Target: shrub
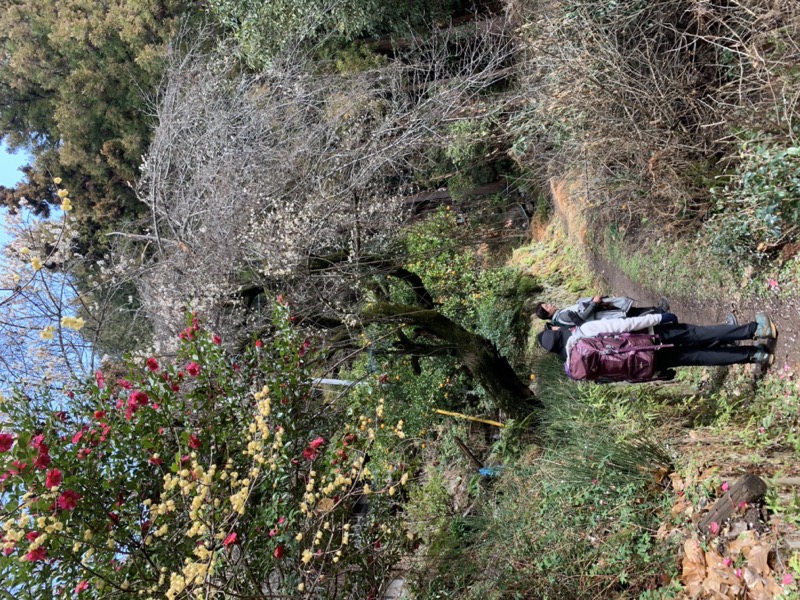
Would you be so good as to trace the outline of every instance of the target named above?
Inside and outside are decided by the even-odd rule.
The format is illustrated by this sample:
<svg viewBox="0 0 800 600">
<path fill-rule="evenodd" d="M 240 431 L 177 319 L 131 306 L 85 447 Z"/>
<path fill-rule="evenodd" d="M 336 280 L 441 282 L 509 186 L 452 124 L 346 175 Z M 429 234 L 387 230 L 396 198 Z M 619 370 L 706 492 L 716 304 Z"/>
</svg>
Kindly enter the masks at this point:
<svg viewBox="0 0 800 600">
<path fill-rule="evenodd" d="M 69 390 L 42 387 L 34 398 L 20 393 L 4 403 L 9 419 L 0 439 L 3 535 L 0 567 L 6 587 L 17 590 L 16 597 L 45 598 L 73 589 L 90 597 L 129 596 L 176 598 L 216 595 L 297 594 L 299 590 L 332 598 L 365 598 L 375 593 L 409 541 L 394 511 L 394 495 L 409 481 L 408 462 L 390 451 L 391 442 L 403 437 L 401 424 L 383 430 L 379 406 L 368 425 L 366 416 L 348 411 L 346 405 L 327 405 L 311 387 L 311 340 L 303 340 L 290 322 L 289 307 L 278 304 L 273 315 L 273 340 L 252 344 L 242 356 L 228 357 L 216 337 L 193 318 L 183 332 L 176 360 L 127 361 L 121 377 L 107 370 Z M 367 514 L 354 517 L 355 503 L 370 506 Z M 368 454 L 380 450 L 383 456 L 369 464 Z"/>
<path fill-rule="evenodd" d="M 740 161 L 730 182 L 721 188 L 714 189 L 715 213 L 706 225 L 706 231 L 713 249 L 728 257 L 746 256 L 758 259 L 764 257 L 767 252 L 792 239 L 800 222 L 800 147 L 777 144 L 750 144 L 744 141 L 740 150 Z"/>
</svg>

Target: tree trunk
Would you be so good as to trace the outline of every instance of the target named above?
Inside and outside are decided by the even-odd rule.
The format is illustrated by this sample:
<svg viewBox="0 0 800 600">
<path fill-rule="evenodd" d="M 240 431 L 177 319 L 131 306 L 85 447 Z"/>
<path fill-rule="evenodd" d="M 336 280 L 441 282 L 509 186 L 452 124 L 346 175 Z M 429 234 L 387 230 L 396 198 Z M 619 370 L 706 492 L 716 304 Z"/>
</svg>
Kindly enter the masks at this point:
<svg viewBox="0 0 800 600">
<path fill-rule="evenodd" d="M 364 316 L 380 322 L 407 323 L 422 327 L 440 339 L 453 345 L 456 355 L 484 389 L 498 408 L 513 417 L 523 417 L 542 406 L 528 387 L 516 374 L 506 358 L 501 355 L 489 340 L 471 332 L 437 311 L 413 306 L 379 303 L 364 312 Z"/>
</svg>

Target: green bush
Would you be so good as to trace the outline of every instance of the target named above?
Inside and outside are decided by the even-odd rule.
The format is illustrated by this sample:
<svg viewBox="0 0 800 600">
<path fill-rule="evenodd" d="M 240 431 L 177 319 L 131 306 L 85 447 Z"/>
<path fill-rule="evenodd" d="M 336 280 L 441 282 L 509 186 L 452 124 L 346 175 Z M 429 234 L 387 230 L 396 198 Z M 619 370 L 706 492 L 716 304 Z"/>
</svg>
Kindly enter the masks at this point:
<svg viewBox="0 0 800 600">
<path fill-rule="evenodd" d="M 713 249 L 726 257 L 751 257 L 757 260 L 763 258 L 769 250 L 790 239 L 795 234 L 800 223 L 800 147 L 776 144 L 750 144 L 746 142 L 741 145 L 740 156 L 741 160 L 731 181 L 723 187 L 712 190 L 715 203 L 714 214 L 706 226 L 706 233 Z"/>
</svg>

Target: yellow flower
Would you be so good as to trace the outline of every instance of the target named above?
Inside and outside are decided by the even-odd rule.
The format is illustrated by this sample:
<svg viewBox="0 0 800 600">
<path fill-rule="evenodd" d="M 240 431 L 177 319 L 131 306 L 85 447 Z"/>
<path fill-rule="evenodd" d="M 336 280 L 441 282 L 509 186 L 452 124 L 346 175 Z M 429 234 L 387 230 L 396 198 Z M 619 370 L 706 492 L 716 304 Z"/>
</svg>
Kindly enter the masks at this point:
<svg viewBox="0 0 800 600">
<path fill-rule="evenodd" d="M 68 190 L 64 189 L 60 189 L 57 193 L 58 196 L 63 199 L 67 197 L 69 193 Z"/>
<path fill-rule="evenodd" d="M 85 323 L 84 319 L 80 317 L 65 316 L 61 320 L 61 326 L 72 329 L 76 331 L 80 331 L 84 327 Z"/>
<path fill-rule="evenodd" d="M 38 271 L 43 267 L 42 262 L 40 258 L 36 256 L 35 256 L 31 258 L 31 265 L 34 270 L 34 271 Z"/>
<path fill-rule="evenodd" d="M 57 184 L 55 185 L 59 185 L 62 183 L 62 179 L 60 177 L 56 177 L 53 179 L 53 183 Z"/>
<path fill-rule="evenodd" d="M 54 325 L 47 325 L 39 334 L 41 340 L 49 340 L 53 339 L 54 335 Z"/>
<path fill-rule="evenodd" d="M 30 253 L 30 249 L 26 247 L 22 247 L 19 251 L 21 255 L 27 255 Z"/>
<path fill-rule="evenodd" d="M 67 212 L 71 211 L 73 207 L 69 198 L 64 198 L 66 199 L 62 200 L 61 207 L 63 211 Z"/>
<path fill-rule="evenodd" d="M 301 559 L 304 564 L 308 564 L 312 559 L 313 558 L 313 554 L 310 550 L 306 549 L 303 553 Z"/>
</svg>

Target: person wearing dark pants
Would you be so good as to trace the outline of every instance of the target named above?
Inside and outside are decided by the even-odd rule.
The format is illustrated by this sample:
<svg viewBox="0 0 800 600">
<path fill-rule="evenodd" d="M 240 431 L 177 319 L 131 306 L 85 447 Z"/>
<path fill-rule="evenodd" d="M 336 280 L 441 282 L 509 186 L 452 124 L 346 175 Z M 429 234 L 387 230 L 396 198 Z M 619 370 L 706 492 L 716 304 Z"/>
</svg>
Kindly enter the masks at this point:
<svg viewBox="0 0 800 600">
<path fill-rule="evenodd" d="M 770 340 L 776 338 L 777 330 L 772 320 L 764 313 L 757 313 L 755 321 L 740 325 L 727 324 L 707 326 L 677 323 L 677 318 L 672 312 L 589 322 L 569 330 L 565 329 L 544 330 L 538 337 L 539 344 L 546 350 L 557 354 L 569 363 L 569 352 L 581 338 L 636 332 L 646 332 L 651 334 L 655 345 L 666 345 L 655 349 L 656 362 L 660 369 L 666 370 L 678 366 L 720 366 L 745 363 L 772 364 L 774 357 L 762 343 L 754 346 L 734 346 L 735 342 L 761 338 Z"/>
<path fill-rule="evenodd" d="M 719 366 L 770 361 L 764 354 L 766 349 L 761 345 L 751 346 L 741 346 L 729 345 L 739 341 L 771 336 L 756 335 L 759 331 L 759 323 L 755 321 L 742 325 L 727 325 L 699 326 L 688 324 L 672 324 L 658 325 L 652 328 L 660 343 L 674 346 L 659 349 L 656 354 L 656 362 L 660 370 L 681 366 Z"/>
</svg>

